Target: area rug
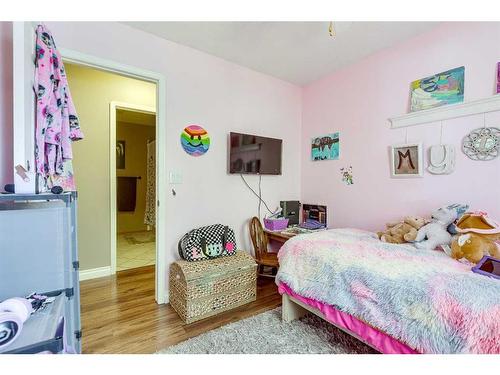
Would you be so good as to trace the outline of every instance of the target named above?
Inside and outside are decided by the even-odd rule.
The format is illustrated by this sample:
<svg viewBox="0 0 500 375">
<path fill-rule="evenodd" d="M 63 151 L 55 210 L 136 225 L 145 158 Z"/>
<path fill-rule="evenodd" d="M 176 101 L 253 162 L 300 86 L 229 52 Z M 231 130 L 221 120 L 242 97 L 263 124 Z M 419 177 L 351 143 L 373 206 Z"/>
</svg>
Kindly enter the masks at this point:
<svg viewBox="0 0 500 375">
<path fill-rule="evenodd" d="M 143 232 L 131 233 L 124 236 L 128 243 L 134 245 L 155 242 L 155 232 L 153 231 L 149 231 L 147 232 Z"/>
<path fill-rule="evenodd" d="M 157 353 L 164 354 L 374 354 L 378 352 L 316 316 L 311 314 L 290 323 L 283 322 L 281 318 L 281 307 L 273 310 L 221 327 L 162 350 Z"/>
</svg>

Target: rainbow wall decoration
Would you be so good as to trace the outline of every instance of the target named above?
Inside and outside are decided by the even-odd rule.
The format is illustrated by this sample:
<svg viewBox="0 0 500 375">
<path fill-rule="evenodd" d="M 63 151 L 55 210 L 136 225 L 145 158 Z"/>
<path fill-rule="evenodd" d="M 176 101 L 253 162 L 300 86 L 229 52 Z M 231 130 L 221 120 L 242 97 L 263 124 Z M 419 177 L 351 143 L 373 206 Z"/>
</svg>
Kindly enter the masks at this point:
<svg viewBox="0 0 500 375">
<path fill-rule="evenodd" d="M 464 98 L 464 66 L 457 68 L 415 81 L 411 83 L 411 112 L 428 109 L 450 104 L 463 102 Z"/>
<path fill-rule="evenodd" d="M 181 144 L 186 153 L 192 156 L 200 156 L 204 154 L 208 151 L 210 144 L 210 137 L 205 129 L 198 125 L 188 125 L 181 134 L 180 141 L 181 139 Z"/>
</svg>

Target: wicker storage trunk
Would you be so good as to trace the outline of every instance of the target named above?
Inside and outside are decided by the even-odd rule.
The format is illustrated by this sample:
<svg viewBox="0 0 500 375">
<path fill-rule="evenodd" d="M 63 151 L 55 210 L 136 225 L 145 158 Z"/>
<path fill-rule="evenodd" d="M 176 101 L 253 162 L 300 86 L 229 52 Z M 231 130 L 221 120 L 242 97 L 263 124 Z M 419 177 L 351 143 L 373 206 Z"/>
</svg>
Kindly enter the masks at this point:
<svg viewBox="0 0 500 375">
<path fill-rule="evenodd" d="M 189 262 L 182 260 L 172 263 L 170 267 L 169 286 L 169 296 L 170 304 L 184 321 L 188 324 L 202 319 L 237 307 L 256 300 L 256 264 L 253 258 L 245 252 L 237 252 L 234 256 L 222 257 L 217 259 L 194 262 Z"/>
</svg>

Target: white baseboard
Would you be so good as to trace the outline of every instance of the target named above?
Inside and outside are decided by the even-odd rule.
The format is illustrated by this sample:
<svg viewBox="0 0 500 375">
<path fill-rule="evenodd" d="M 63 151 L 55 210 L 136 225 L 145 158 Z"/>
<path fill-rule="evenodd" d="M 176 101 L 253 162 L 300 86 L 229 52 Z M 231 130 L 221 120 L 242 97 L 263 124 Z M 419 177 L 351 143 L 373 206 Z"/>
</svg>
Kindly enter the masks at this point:
<svg viewBox="0 0 500 375">
<path fill-rule="evenodd" d="M 105 267 L 101 267 L 92 269 L 82 270 L 79 271 L 79 277 L 80 281 L 86 280 L 103 277 L 111 275 L 111 269 L 110 265 Z"/>
</svg>

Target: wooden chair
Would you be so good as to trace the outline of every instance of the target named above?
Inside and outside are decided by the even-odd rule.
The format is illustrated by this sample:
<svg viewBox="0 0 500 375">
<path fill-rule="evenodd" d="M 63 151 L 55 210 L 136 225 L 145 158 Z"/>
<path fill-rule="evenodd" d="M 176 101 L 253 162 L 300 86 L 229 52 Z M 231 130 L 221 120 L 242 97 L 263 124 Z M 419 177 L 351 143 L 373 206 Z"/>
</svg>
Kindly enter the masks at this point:
<svg viewBox="0 0 500 375">
<path fill-rule="evenodd" d="M 260 221 L 258 217 L 253 217 L 250 221 L 249 226 L 250 234 L 252 241 L 254 249 L 255 255 L 255 259 L 258 265 L 258 274 L 264 276 L 270 276 L 263 273 L 264 266 L 273 267 L 273 276 L 277 270 L 279 266 L 277 254 L 268 252 L 268 239 L 266 234 L 264 231 Z"/>
</svg>

